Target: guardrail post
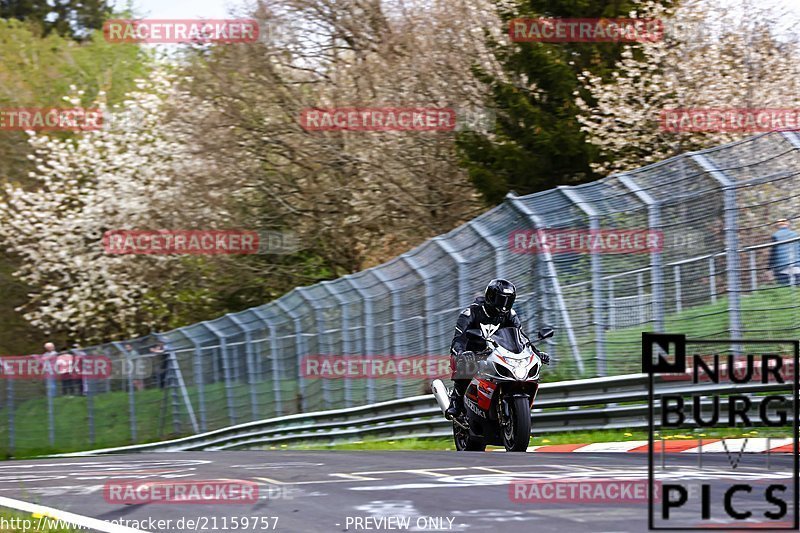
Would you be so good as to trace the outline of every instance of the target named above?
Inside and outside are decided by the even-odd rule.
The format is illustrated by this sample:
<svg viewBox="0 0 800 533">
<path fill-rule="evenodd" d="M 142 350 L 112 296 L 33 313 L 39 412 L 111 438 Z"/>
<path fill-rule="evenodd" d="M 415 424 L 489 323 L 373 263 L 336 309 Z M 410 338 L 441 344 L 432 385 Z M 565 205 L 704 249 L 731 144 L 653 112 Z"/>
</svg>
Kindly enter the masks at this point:
<svg viewBox="0 0 800 533">
<path fill-rule="evenodd" d="M 341 312 L 341 334 L 342 356 L 346 356 L 351 355 L 352 348 L 351 339 L 352 332 L 351 325 L 350 309 L 348 303 L 337 290 L 333 289 L 331 281 L 324 281 L 320 284 L 329 294 L 335 298 L 340 306 Z M 348 407 L 352 405 L 352 379 L 347 375 L 343 376 L 344 384 L 344 396 L 345 406 Z"/>
<path fill-rule="evenodd" d="M 231 375 L 226 342 L 225 337 L 209 322 L 204 321 L 200 323 L 217 338 L 222 360 L 222 364 L 223 376 L 225 381 L 224 385 L 227 403 L 230 425 L 235 425 L 237 420 L 236 409 L 233 399 L 232 390 Z"/>
<path fill-rule="evenodd" d="M 541 255 L 547 269 L 549 279 L 561 313 L 562 321 L 568 337 L 568 341 L 571 347 L 573 356 L 580 374 L 584 374 L 584 365 L 578 349 L 577 343 L 568 309 L 567 309 L 552 257 L 547 247 L 543 247 Z M 539 230 L 544 229 L 544 225 L 536 214 L 523 202 L 517 197 L 509 193 L 506 197 L 511 207 L 525 217 L 530 221 L 535 230 Z"/>
<path fill-rule="evenodd" d="M 665 305 L 664 292 L 664 279 L 662 259 L 662 250 L 652 250 L 650 254 L 653 319 L 656 332 L 664 332 L 664 309 Z M 651 231 L 661 229 L 661 212 L 660 203 L 654 199 L 651 195 L 640 187 L 630 175 L 621 175 L 617 177 L 622 184 L 632 192 L 640 201 L 646 205 L 648 216 L 648 226 Z"/>
<path fill-rule="evenodd" d="M 598 250 L 592 250 L 590 254 L 590 266 L 592 281 L 593 305 L 593 321 L 595 328 L 595 338 L 598 376 L 606 376 L 605 327 L 603 316 L 603 300 L 602 296 L 603 288 L 601 257 Z M 599 215 L 592 205 L 582 198 L 580 194 L 575 190 L 566 186 L 559 186 L 558 189 L 577 207 L 586 214 L 589 220 L 589 228 L 592 233 L 597 233 L 600 229 Z"/>
<path fill-rule="evenodd" d="M 241 330 L 245 338 L 245 350 L 247 366 L 246 373 L 247 382 L 250 390 L 251 410 L 252 419 L 256 421 L 259 417 L 258 400 L 256 387 L 257 381 L 254 377 L 255 365 L 252 340 L 251 331 L 245 327 L 241 320 L 234 314 L 227 314 L 226 316 Z"/>
<path fill-rule="evenodd" d="M 690 156 L 698 165 L 720 184 L 723 192 L 724 206 L 727 273 L 727 283 L 730 336 L 735 339 L 741 338 L 742 331 L 740 315 L 741 308 L 740 297 L 741 288 L 740 279 L 738 232 L 738 212 L 736 196 L 736 183 L 721 170 L 704 154 L 699 153 Z M 734 346 L 734 352 L 739 354 L 740 350 Z"/>
<path fill-rule="evenodd" d="M 305 342 L 303 336 L 303 330 L 300 316 L 296 315 L 294 311 L 290 309 L 282 299 L 278 299 L 274 303 L 289 316 L 293 320 L 295 332 L 295 340 L 297 364 L 297 373 L 296 377 L 298 384 L 299 403 L 298 408 L 301 412 L 305 412 L 307 406 L 306 401 L 305 379 L 303 378 L 301 364 L 301 359 L 302 355 L 309 355 L 305 351 Z"/>
</svg>

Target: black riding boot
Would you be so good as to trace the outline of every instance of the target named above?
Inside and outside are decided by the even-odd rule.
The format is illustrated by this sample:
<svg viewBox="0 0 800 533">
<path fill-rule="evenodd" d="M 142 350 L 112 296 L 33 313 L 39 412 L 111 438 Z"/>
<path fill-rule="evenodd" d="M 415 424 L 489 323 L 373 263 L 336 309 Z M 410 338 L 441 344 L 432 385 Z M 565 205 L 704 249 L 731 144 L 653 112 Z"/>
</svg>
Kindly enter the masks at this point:
<svg viewBox="0 0 800 533">
<path fill-rule="evenodd" d="M 450 405 L 445 412 L 446 418 L 451 419 L 456 418 L 462 414 L 463 410 L 463 397 L 467 387 L 469 380 L 454 380 L 454 387 L 450 397 Z"/>
</svg>

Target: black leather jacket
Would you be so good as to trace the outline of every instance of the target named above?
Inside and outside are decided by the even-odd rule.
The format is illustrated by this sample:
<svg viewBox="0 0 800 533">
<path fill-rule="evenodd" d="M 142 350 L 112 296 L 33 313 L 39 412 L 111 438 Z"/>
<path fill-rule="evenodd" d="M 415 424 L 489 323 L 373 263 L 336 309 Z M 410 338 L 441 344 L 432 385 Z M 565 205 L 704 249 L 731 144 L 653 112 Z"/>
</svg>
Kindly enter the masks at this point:
<svg viewBox="0 0 800 533">
<path fill-rule="evenodd" d="M 498 328 L 505 327 L 513 327 L 521 329 L 521 324 L 519 318 L 513 309 L 507 313 L 492 317 L 487 314 L 484 305 L 484 297 L 479 297 L 459 315 L 455 329 L 454 339 L 451 344 L 451 355 L 457 355 L 465 351 L 470 351 L 479 352 L 486 348 L 485 341 L 468 337 L 465 332 L 469 329 L 480 329 L 481 324 L 497 326 Z"/>
</svg>

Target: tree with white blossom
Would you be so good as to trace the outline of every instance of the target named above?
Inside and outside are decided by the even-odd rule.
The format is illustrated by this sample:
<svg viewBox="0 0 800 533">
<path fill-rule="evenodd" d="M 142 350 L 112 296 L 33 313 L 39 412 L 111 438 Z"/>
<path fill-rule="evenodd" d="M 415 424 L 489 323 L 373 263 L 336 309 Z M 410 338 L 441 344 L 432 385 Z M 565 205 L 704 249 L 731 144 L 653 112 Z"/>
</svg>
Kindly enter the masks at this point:
<svg viewBox="0 0 800 533">
<path fill-rule="evenodd" d="M 659 18 L 665 21 L 664 38 L 656 42 L 631 44 L 623 51 L 623 59 L 609 81 L 585 71 L 581 77 L 582 84 L 591 93 L 594 103 L 577 98 L 583 113 L 579 118 L 590 142 L 599 148 L 601 158 L 592 164 L 594 171 L 605 174 L 633 169 L 688 151 L 717 145 L 750 136 L 753 132 L 671 132 L 662 127 L 662 111 L 679 109 L 798 108 L 800 103 L 800 49 L 795 41 L 778 32 L 780 18 L 771 10 L 743 1 L 735 5 L 717 0 L 688 0 L 668 9 L 657 2 L 647 1 L 632 16 Z"/>
<path fill-rule="evenodd" d="M 103 248 L 102 237 L 107 230 L 184 227 L 211 215 L 212 206 L 197 196 L 181 176 L 190 176 L 207 162 L 188 152 L 186 138 L 164 117 L 168 104 L 183 97 L 175 89 L 172 77 L 163 70 L 155 70 L 149 79 L 138 81 L 137 88 L 122 105 L 105 108 L 102 101 L 97 102 L 104 114 L 105 128 L 84 132 L 70 139 L 29 132 L 36 170 L 29 177 L 39 185 L 35 191 L 8 184 L 0 208 L 0 237 L 8 250 L 23 260 L 16 275 L 33 288 L 28 304 L 21 309 L 29 322 L 47 332 L 65 332 L 85 342 L 135 334 L 164 324 L 172 301 L 186 294 L 174 287 L 186 273 L 185 258 L 167 255 L 109 255 Z M 74 94 L 64 99 L 71 106 L 79 106 L 81 93 L 73 86 Z M 218 210 L 213 218 L 224 218 Z"/>
</svg>

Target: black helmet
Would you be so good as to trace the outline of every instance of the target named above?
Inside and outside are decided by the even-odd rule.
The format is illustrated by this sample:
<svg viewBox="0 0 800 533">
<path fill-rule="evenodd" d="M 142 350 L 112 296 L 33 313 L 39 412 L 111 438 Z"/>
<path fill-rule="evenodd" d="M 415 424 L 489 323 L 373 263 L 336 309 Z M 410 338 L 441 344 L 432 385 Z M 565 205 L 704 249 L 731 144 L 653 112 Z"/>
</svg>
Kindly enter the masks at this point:
<svg viewBox="0 0 800 533">
<path fill-rule="evenodd" d="M 485 292 L 485 300 L 487 311 L 491 314 L 495 314 L 506 313 L 510 311 L 514 303 L 516 296 L 516 290 L 514 285 L 509 281 L 502 279 L 493 279 L 487 286 Z"/>
</svg>

